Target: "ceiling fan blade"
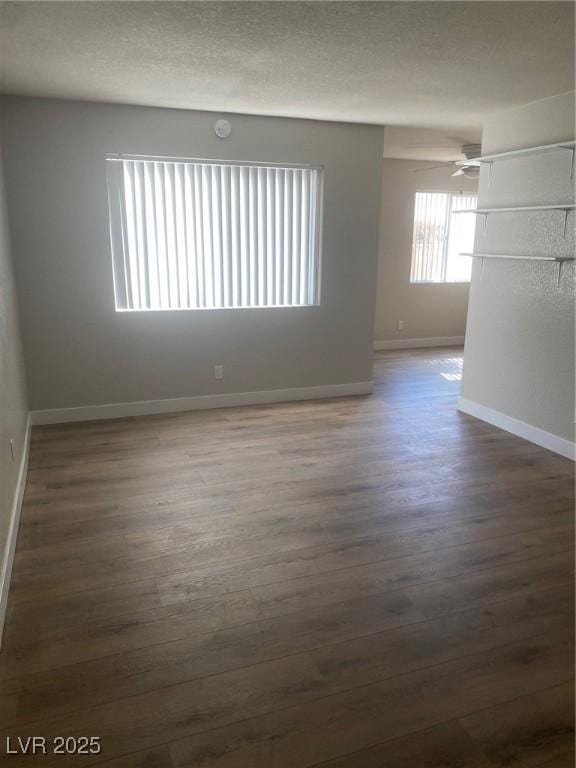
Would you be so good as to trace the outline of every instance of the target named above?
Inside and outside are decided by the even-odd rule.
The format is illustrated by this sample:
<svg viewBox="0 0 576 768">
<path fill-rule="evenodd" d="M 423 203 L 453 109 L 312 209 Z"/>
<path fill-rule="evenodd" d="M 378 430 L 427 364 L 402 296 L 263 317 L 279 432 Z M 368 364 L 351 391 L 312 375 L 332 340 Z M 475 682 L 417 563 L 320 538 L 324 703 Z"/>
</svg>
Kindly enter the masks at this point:
<svg viewBox="0 0 576 768">
<path fill-rule="evenodd" d="M 446 162 L 438 165 L 426 167 L 425 168 L 413 169 L 413 172 L 420 172 L 429 171 L 437 169 L 444 168 L 447 166 L 453 166 L 454 164 L 451 160 Z"/>
</svg>

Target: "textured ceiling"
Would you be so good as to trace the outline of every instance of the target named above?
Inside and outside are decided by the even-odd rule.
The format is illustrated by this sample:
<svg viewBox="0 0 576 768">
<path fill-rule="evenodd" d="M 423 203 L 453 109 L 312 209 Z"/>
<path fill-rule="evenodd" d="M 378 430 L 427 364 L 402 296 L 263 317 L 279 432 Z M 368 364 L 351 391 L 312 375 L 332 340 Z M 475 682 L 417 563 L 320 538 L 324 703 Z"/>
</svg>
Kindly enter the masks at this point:
<svg viewBox="0 0 576 768">
<path fill-rule="evenodd" d="M 39 2 L 6 2 L 0 4 L 0 43 L 3 92 L 172 107 L 453 129 L 477 128 L 489 113 L 572 89 L 574 85 L 573 3 L 562 2 Z"/>
</svg>

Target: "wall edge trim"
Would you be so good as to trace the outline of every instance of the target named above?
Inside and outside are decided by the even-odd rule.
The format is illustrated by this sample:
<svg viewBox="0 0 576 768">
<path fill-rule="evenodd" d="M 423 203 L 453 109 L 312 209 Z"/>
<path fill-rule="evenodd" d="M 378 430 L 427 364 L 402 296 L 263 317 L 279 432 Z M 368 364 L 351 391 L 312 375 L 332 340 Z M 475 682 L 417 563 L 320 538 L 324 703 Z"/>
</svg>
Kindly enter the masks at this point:
<svg viewBox="0 0 576 768">
<path fill-rule="evenodd" d="M 430 347 L 453 346 L 463 346 L 465 337 L 463 336 L 452 336 L 448 337 L 409 338 L 389 340 L 374 340 L 374 350 L 412 349 Z"/>
<path fill-rule="evenodd" d="M 498 411 L 468 399 L 460 397 L 458 401 L 457 410 L 486 422 L 515 435 L 574 461 L 576 460 L 576 444 L 570 441 Z"/>
<path fill-rule="evenodd" d="M 358 382 L 280 389 L 175 398 L 156 400 L 82 406 L 78 407 L 32 411 L 32 425 L 43 425 L 120 418 L 136 416 L 241 406 L 246 405 L 268 404 L 313 399 L 321 399 L 372 394 L 373 381 Z"/>
<path fill-rule="evenodd" d="M 21 516 L 22 505 L 28 470 L 30 440 L 32 421 L 32 414 L 28 413 L 24 438 L 24 442 L 20 464 L 10 515 L 8 533 L 0 567 L 0 647 L 1 647 L 7 611 L 7 607 L 13 564 Z"/>
</svg>

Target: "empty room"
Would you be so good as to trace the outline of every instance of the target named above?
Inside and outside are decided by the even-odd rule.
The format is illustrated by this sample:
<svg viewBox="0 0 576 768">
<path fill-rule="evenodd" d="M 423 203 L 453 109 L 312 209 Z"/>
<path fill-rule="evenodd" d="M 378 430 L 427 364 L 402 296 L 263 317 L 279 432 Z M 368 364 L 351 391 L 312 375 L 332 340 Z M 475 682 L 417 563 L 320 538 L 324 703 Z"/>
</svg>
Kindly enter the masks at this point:
<svg viewBox="0 0 576 768">
<path fill-rule="evenodd" d="M 0 1 L 0 765 L 90 768 L 570 768 L 574 766 L 575 185 L 576 181 L 574 2 L 474 1 L 55 1 Z"/>
</svg>

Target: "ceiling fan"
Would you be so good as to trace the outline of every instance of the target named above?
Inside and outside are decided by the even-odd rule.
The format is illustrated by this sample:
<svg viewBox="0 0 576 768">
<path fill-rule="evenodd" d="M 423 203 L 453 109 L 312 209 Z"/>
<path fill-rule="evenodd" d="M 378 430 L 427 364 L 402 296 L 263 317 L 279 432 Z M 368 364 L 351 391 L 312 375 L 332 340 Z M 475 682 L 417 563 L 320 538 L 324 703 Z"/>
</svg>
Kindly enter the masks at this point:
<svg viewBox="0 0 576 768">
<path fill-rule="evenodd" d="M 450 175 L 455 177 L 460 176 L 465 176 L 466 178 L 477 179 L 479 175 L 480 163 L 477 159 L 481 156 L 481 144 L 465 144 L 461 147 L 461 151 L 464 156 L 464 160 L 449 161 L 433 166 L 415 169 L 415 172 L 422 172 L 451 166 L 456 168 L 455 172 Z"/>
</svg>

